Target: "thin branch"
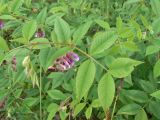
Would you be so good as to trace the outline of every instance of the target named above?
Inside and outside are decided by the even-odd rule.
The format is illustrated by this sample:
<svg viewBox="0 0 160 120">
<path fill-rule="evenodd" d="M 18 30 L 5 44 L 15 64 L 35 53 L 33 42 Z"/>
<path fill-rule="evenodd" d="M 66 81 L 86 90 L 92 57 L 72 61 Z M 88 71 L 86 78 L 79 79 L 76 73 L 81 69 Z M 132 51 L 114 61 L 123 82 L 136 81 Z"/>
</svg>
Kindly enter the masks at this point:
<svg viewBox="0 0 160 120">
<path fill-rule="evenodd" d="M 106 71 L 108 71 L 108 69 L 104 66 L 91 56 L 82 50 L 77 47 L 74 48 L 76 49 L 83 54 L 94 61 L 94 62 L 104 69 Z"/>
<path fill-rule="evenodd" d="M 121 90 L 123 86 L 123 82 L 124 82 L 123 78 L 122 78 L 119 85 L 117 89 L 117 94 L 115 98 L 115 102 L 114 103 L 112 112 L 111 116 L 111 120 L 112 120 L 114 116 L 115 110 L 117 103 L 120 93 Z"/>
<path fill-rule="evenodd" d="M 41 74 L 42 70 L 42 67 L 40 65 L 40 76 L 39 81 L 40 79 L 39 83 L 40 81 L 39 91 L 40 99 L 39 97 L 40 101 L 40 120 L 42 120 L 42 72 Z"/>
</svg>

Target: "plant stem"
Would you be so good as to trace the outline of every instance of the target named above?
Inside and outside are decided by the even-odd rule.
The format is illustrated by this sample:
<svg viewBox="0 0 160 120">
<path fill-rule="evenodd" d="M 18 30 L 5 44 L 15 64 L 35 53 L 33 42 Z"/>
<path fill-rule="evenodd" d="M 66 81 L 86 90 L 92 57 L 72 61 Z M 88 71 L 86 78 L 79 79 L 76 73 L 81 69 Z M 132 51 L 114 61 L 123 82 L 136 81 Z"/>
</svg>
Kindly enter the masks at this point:
<svg viewBox="0 0 160 120">
<path fill-rule="evenodd" d="M 94 62 L 104 69 L 106 71 L 108 71 L 108 69 L 104 66 L 91 56 L 82 50 L 77 47 L 74 48 L 76 49 L 83 54 L 94 61 Z"/>
<path fill-rule="evenodd" d="M 116 96 L 114 104 L 113 109 L 111 116 L 111 120 L 113 119 L 114 114 L 117 102 L 119 96 L 117 94 Z"/>
<path fill-rule="evenodd" d="M 124 82 L 123 78 L 122 78 L 119 85 L 117 89 L 117 94 L 115 98 L 115 102 L 114 103 L 112 112 L 111 116 L 111 120 L 113 119 L 115 111 L 116 106 L 120 92 L 123 86 L 123 82 Z"/>
<path fill-rule="evenodd" d="M 42 120 L 42 90 L 41 92 L 42 86 L 42 76 L 41 71 L 42 73 L 42 67 L 40 65 L 40 84 L 39 88 L 40 98 L 40 120 Z"/>
</svg>

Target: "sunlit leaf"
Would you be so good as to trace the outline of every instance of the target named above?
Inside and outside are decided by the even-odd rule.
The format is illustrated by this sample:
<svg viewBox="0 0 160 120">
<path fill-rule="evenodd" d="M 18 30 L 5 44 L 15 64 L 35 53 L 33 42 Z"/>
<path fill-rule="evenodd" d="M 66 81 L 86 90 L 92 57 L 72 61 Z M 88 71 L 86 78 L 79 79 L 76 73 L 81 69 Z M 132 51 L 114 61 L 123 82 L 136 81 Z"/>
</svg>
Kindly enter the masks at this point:
<svg viewBox="0 0 160 120">
<path fill-rule="evenodd" d="M 112 104 L 115 92 L 115 84 L 113 79 L 111 75 L 107 73 L 107 74 L 104 75 L 101 79 L 98 85 L 98 95 L 100 103 L 106 113 L 107 109 L 108 110 L 111 105 Z"/>
<path fill-rule="evenodd" d="M 79 100 L 83 97 L 84 97 L 85 93 L 86 95 L 92 85 L 94 78 L 96 70 L 94 63 L 90 60 L 86 60 L 88 61 L 83 62 L 80 66 L 78 70 L 78 72 L 76 78 L 76 95 Z"/>
</svg>

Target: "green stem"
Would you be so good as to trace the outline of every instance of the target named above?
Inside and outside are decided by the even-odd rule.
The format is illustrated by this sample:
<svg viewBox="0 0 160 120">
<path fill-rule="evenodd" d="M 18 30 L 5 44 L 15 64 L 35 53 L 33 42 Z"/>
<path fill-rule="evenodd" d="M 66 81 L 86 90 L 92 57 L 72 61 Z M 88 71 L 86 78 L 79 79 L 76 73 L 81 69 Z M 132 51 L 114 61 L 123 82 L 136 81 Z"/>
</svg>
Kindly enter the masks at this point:
<svg viewBox="0 0 160 120">
<path fill-rule="evenodd" d="M 108 71 L 108 69 L 104 66 L 91 56 L 82 50 L 77 47 L 74 48 L 76 49 L 83 54 L 94 61 L 94 62 L 104 69 L 106 71 Z"/>
<path fill-rule="evenodd" d="M 117 94 L 116 96 L 114 104 L 113 109 L 111 116 L 111 120 L 112 120 L 114 115 L 117 102 L 119 96 Z"/>
<path fill-rule="evenodd" d="M 40 98 L 40 120 L 42 120 L 42 90 L 41 92 L 42 88 L 42 73 L 41 75 L 42 69 L 40 65 L 40 84 L 39 88 Z"/>
<path fill-rule="evenodd" d="M 114 116 L 115 110 L 119 96 L 121 90 L 123 86 L 123 82 L 124 82 L 123 78 L 122 78 L 119 85 L 118 86 L 117 90 L 117 94 L 115 98 L 115 102 L 114 103 L 112 112 L 111 116 L 111 120 L 112 120 Z"/>
</svg>

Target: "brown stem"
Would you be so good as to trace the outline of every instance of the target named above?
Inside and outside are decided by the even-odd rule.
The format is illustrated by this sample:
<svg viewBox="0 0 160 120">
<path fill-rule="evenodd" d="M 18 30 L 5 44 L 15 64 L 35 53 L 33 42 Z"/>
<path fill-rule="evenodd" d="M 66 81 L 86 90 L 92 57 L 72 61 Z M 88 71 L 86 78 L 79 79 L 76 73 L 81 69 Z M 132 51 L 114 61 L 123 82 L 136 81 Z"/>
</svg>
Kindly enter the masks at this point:
<svg viewBox="0 0 160 120">
<path fill-rule="evenodd" d="M 106 113 L 106 120 L 111 120 L 111 115 L 109 109 Z"/>
<path fill-rule="evenodd" d="M 116 106 L 120 93 L 121 90 L 123 86 L 124 81 L 123 78 L 122 78 L 119 85 L 118 84 L 117 90 L 117 94 L 115 98 L 115 102 L 114 103 L 112 112 L 111 119 L 112 120 L 114 115 Z"/>
</svg>

